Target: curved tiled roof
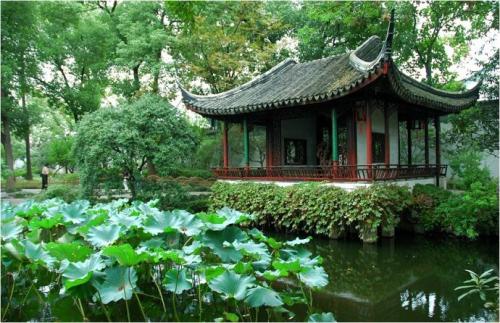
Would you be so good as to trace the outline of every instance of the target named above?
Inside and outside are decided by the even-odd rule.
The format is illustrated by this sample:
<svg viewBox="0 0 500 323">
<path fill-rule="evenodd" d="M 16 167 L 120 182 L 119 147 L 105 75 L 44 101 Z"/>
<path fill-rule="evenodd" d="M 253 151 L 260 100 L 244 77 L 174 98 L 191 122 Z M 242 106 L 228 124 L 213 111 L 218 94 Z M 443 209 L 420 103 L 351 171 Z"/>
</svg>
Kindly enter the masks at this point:
<svg viewBox="0 0 500 323">
<path fill-rule="evenodd" d="M 445 113 L 452 113 L 473 105 L 478 97 L 479 85 L 467 92 L 448 92 L 439 90 L 415 80 L 401 72 L 392 61 L 391 54 L 391 48 L 394 25 L 394 21 L 392 16 L 385 42 L 375 35 L 371 37 L 355 50 L 349 53 L 302 63 L 298 63 L 291 59 L 287 59 L 267 72 L 240 86 L 231 90 L 217 94 L 201 96 L 192 94 L 181 87 L 183 99 L 188 108 L 200 114 L 208 116 L 225 115 L 233 115 L 322 102 L 345 96 L 360 89 L 386 73 L 391 87 L 396 94 L 406 101 Z"/>
</svg>

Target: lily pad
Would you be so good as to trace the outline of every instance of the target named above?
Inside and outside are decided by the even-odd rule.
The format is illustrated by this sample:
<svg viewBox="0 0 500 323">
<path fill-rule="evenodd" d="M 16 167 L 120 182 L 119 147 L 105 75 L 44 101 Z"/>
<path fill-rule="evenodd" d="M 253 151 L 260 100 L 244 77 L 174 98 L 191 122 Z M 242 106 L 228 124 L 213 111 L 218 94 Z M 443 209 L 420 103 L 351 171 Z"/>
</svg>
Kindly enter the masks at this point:
<svg viewBox="0 0 500 323">
<path fill-rule="evenodd" d="M 186 269 L 176 270 L 178 269 L 170 269 L 166 274 L 163 282 L 166 289 L 177 294 L 182 294 L 182 292 L 188 290 L 192 288 L 192 280 L 187 278 L 187 273 Z"/>
<path fill-rule="evenodd" d="M 247 289 L 254 285 L 255 279 L 253 276 L 247 276 L 239 275 L 233 272 L 229 271 L 225 271 L 224 273 L 215 278 L 209 283 L 209 287 L 214 291 L 223 294 L 227 298 L 234 298 L 237 300 L 242 300 L 245 298 Z"/>
<path fill-rule="evenodd" d="M 115 302 L 123 299 L 126 300 L 131 300 L 133 291 L 136 287 L 137 279 L 137 275 L 134 269 L 130 267 L 113 267 L 115 268 L 110 268 L 105 271 L 106 276 L 103 284 L 96 283 L 95 286 L 99 295 L 94 295 L 94 301 L 101 300 L 103 304 L 107 304 L 111 302 Z"/>
<path fill-rule="evenodd" d="M 87 235 L 87 239 L 90 243 L 96 247 L 103 247 L 111 244 L 119 238 L 120 227 L 117 225 L 107 225 L 103 224 L 96 227 L 90 228 Z"/>
<path fill-rule="evenodd" d="M 252 307 L 256 307 L 267 306 L 274 307 L 283 305 L 283 301 L 281 299 L 278 293 L 270 289 L 259 286 L 249 289 L 245 301 Z"/>
</svg>

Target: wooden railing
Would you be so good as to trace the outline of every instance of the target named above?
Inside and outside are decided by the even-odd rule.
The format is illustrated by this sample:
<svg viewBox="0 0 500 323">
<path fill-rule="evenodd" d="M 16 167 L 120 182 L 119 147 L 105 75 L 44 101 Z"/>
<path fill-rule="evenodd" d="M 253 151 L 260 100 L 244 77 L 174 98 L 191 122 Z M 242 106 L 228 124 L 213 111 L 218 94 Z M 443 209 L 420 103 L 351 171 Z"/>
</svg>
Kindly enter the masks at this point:
<svg viewBox="0 0 500 323">
<path fill-rule="evenodd" d="M 299 180 L 320 181 L 324 180 L 337 181 L 378 181 L 402 179 L 408 179 L 428 177 L 434 177 L 439 173 L 440 176 L 445 176 L 447 171 L 447 165 L 442 165 L 438 166 L 433 164 L 425 165 L 396 165 L 375 164 L 371 165 L 353 165 L 331 166 L 284 166 L 262 167 L 212 168 L 212 170 L 215 176 L 222 179 L 247 179 L 282 180 Z"/>
</svg>

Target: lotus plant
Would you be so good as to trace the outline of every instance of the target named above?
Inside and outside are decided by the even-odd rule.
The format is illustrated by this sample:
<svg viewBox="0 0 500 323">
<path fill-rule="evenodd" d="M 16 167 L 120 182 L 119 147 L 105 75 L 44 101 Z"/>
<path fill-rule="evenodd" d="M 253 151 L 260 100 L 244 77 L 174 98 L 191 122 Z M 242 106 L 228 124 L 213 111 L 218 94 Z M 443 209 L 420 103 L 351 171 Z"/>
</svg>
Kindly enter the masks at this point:
<svg viewBox="0 0 500 323">
<path fill-rule="evenodd" d="M 333 320 L 331 313 L 313 314 L 311 290 L 322 288 L 328 284 L 328 277 L 321 265 L 322 259 L 314 256 L 303 247 L 311 238 L 280 242 L 255 229 L 247 229 L 240 225 L 252 219 L 250 215 L 226 208 L 210 213 L 192 214 L 183 210 L 163 211 L 156 208 L 154 201 L 146 203 L 135 201 L 131 203 L 122 200 L 92 205 L 87 201 L 78 201 L 68 204 L 60 200 L 53 199 L 41 202 L 26 202 L 16 206 L 2 204 L 1 230 L 2 254 L 2 320 L 19 320 L 166 321 L 197 321 L 216 320 L 249 321 L 274 320 L 281 321 L 295 317 L 291 310 L 302 303 L 307 309 L 310 320 Z"/>
</svg>

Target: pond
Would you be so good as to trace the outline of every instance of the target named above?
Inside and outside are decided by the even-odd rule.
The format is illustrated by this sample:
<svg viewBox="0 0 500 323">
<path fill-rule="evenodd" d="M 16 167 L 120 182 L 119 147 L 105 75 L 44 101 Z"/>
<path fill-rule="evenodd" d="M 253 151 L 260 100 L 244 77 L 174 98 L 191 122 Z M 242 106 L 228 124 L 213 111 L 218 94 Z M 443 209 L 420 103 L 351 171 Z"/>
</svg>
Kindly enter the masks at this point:
<svg viewBox="0 0 500 323">
<path fill-rule="evenodd" d="M 327 240 L 316 238 L 309 244 L 309 250 L 323 257 L 325 270 L 329 273 L 330 284 L 314 296 L 315 307 L 323 311 L 332 311 L 338 321 L 490 321 L 495 319 L 494 314 L 483 309 L 482 303 L 476 295 L 458 302 L 457 297 L 461 294 L 453 289 L 460 285 L 469 276 L 463 269 L 469 269 L 480 273 L 493 267 L 498 274 L 498 238 L 478 241 L 466 241 L 449 238 L 436 239 L 420 236 L 409 236 L 402 233 L 394 239 L 383 239 L 374 245 L 352 240 Z"/>
</svg>

